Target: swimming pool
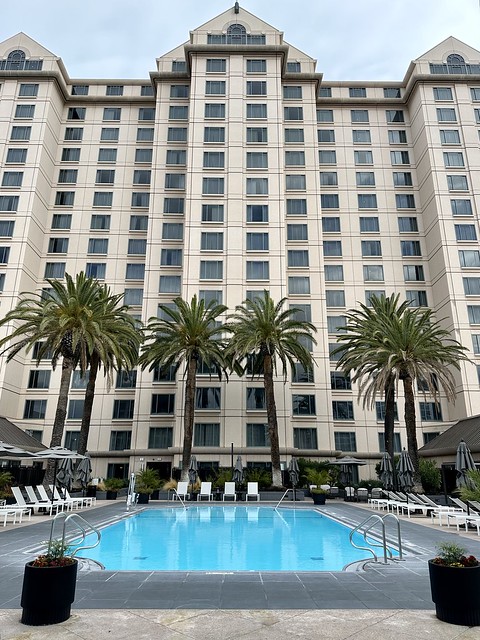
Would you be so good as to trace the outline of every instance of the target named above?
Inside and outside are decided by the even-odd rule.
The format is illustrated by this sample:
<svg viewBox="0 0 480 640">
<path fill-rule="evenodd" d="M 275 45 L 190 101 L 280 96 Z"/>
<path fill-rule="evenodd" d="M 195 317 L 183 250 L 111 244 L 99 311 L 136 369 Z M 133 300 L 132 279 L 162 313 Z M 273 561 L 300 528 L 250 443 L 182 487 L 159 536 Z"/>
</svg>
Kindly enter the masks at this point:
<svg viewBox="0 0 480 640">
<path fill-rule="evenodd" d="M 276 509 L 272 507 L 240 506 L 189 506 L 187 510 L 176 508 L 150 509 L 137 513 L 103 529 L 100 545 L 77 555 L 97 560 L 108 570 L 205 571 L 341 571 L 347 564 L 364 559 L 368 554 L 353 547 L 349 541 L 350 529 L 314 510 L 302 509 Z"/>
</svg>

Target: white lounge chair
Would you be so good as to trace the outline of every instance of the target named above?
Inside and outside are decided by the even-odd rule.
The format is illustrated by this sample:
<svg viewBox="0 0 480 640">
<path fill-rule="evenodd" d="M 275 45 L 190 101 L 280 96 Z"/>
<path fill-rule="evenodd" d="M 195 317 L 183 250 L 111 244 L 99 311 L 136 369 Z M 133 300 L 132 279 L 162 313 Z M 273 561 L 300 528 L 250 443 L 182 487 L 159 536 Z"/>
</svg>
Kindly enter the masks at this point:
<svg viewBox="0 0 480 640">
<path fill-rule="evenodd" d="M 173 489 L 173 499 L 179 499 L 186 500 L 188 495 L 188 482 L 179 481 L 177 484 L 177 488 Z"/>
<path fill-rule="evenodd" d="M 236 501 L 236 487 L 235 482 L 225 482 L 224 491 L 222 498 L 223 501 L 225 501 L 225 498 L 233 498 L 233 501 Z"/>
<path fill-rule="evenodd" d="M 75 500 L 80 502 L 81 500 L 81 506 L 89 507 L 93 505 L 93 504 L 96 500 L 96 497 L 84 496 L 76 497 L 72 497 L 67 489 L 64 490 L 65 494 L 65 499 L 68 500 Z"/>
<path fill-rule="evenodd" d="M 246 501 L 248 502 L 250 498 L 254 499 L 259 502 L 260 498 L 260 497 L 258 489 L 258 482 L 248 482 L 247 486 Z"/>
<path fill-rule="evenodd" d="M 44 485 L 37 485 L 36 490 L 42 502 L 52 503 L 52 499 L 47 493 L 46 489 Z M 66 504 L 65 501 L 54 498 L 53 503 L 62 509 L 69 508 L 69 505 Z"/>
<path fill-rule="evenodd" d="M 57 487 L 49 484 L 50 491 L 52 491 L 55 499 L 59 501 L 64 501 L 66 507 L 71 509 L 71 510 L 75 509 L 79 509 L 83 507 L 83 498 L 71 498 L 69 495 L 67 498 L 67 490 L 65 490 L 65 497 L 62 497 Z"/>
<path fill-rule="evenodd" d="M 40 509 L 44 509 L 48 510 L 50 516 L 54 509 L 58 514 L 59 505 L 55 504 L 42 502 L 38 501 L 32 502 L 26 502 L 21 490 L 20 487 L 11 487 L 11 489 L 16 501 L 16 505 L 15 506 L 32 509 L 35 512 L 40 512 Z"/>
<path fill-rule="evenodd" d="M 8 518 L 11 517 L 12 519 L 12 523 L 16 524 L 18 518 L 18 522 L 21 523 L 24 515 L 28 515 L 28 519 L 31 520 L 31 509 L 28 507 L 21 507 L 13 505 L 7 505 L 3 506 L 0 506 L 0 520 L 3 516 L 3 526 L 6 527 Z"/>
<path fill-rule="evenodd" d="M 212 494 L 211 489 L 212 483 L 210 482 L 201 482 L 200 492 L 197 495 L 197 501 L 201 501 L 202 499 L 206 497 L 208 501 L 212 500 Z"/>
</svg>

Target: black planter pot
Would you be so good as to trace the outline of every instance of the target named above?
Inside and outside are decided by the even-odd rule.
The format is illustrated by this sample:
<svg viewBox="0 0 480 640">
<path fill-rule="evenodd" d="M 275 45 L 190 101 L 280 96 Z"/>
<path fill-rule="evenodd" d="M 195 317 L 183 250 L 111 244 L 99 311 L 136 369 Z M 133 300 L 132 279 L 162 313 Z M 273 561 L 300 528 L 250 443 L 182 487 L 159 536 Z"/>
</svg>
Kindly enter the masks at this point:
<svg viewBox="0 0 480 640">
<path fill-rule="evenodd" d="M 480 626 L 480 566 L 463 568 L 442 566 L 429 561 L 429 571 L 432 599 L 435 604 L 437 618 L 447 623 L 468 626 Z"/>
<path fill-rule="evenodd" d="M 76 580 L 78 564 L 76 559 L 73 564 L 57 567 L 36 567 L 29 563 L 25 565 L 24 576 L 21 599 L 21 605 L 23 609 L 21 620 L 23 624 L 35 626 L 55 624 L 63 622 L 70 617 L 71 607 L 75 597 Z"/>
<path fill-rule="evenodd" d="M 107 489 L 106 494 L 106 499 L 109 500 L 116 500 L 118 492 L 116 491 L 108 491 Z"/>
<path fill-rule="evenodd" d="M 319 505 L 325 505 L 326 501 L 326 494 L 320 494 L 312 492 L 311 495 L 313 499 L 314 504 Z"/>
<path fill-rule="evenodd" d="M 86 497 L 96 497 L 97 489 L 97 487 L 95 486 L 88 486 L 86 492 Z"/>
<path fill-rule="evenodd" d="M 138 496 L 137 504 L 148 504 L 149 502 L 149 494 L 141 493 L 139 493 Z"/>
</svg>

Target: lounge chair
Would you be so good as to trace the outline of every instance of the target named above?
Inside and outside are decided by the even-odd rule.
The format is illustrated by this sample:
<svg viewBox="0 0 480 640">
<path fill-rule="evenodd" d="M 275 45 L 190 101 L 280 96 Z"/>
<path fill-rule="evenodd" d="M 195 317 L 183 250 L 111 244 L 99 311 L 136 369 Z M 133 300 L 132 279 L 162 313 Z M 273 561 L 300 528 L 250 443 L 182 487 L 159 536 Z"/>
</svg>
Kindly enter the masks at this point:
<svg viewBox="0 0 480 640">
<path fill-rule="evenodd" d="M 67 489 L 64 490 L 65 494 L 65 499 L 67 500 L 71 500 L 82 501 L 81 506 L 89 507 L 93 505 L 93 504 L 96 500 L 96 497 L 84 496 L 80 496 L 72 497 Z"/>
<path fill-rule="evenodd" d="M 339 496 L 339 488 L 336 486 L 331 486 L 330 489 L 329 495 L 331 498 L 335 498 Z"/>
<path fill-rule="evenodd" d="M 355 499 L 355 488 L 353 487 L 347 486 L 346 488 L 345 486 L 345 491 L 344 500 L 347 501 L 354 501 Z"/>
<path fill-rule="evenodd" d="M 357 501 L 360 502 L 368 502 L 368 489 L 366 488 L 358 488 L 357 491 Z"/>
<path fill-rule="evenodd" d="M 202 499 L 206 497 L 208 501 L 212 500 L 212 494 L 211 489 L 212 483 L 210 482 L 201 482 L 200 492 L 197 495 L 197 501 L 201 501 Z"/>
<path fill-rule="evenodd" d="M 42 503 L 52 504 L 52 498 L 48 495 L 46 489 L 44 485 L 37 485 L 36 490 L 39 496 Z M 53 500 L 53 504 L 59 506 L 63 511 L 66 507 L 68 510 L 69 506 L 65 502 L 65 501 L 54 498 Z"/>
<path fill-rule="evenodd" d="M 49 484 L 50 491 L 52 491 L 55 499 L 59 501 L 64 501 L 66 507 L 72 509 L 78 509 L 83 507 L 83 498 L 73 498 L 69 496 L 67 498 L 67 491 L 65 488 L 65 497 L 62 497 L 57 487 Z"/>
<path fill-rule="evenodd" d="M 173 499 L 181 499 L 185 501 L 187 499 L 188 493 L 188 485 L 189 483 L 185 481 L 179 481 L 176 488 L 173 489 Z"/>
<path fill-rule="evenodd" d="M 223 501 L 225 501 L 225 498 L 233 498 L 233 501 L 236 501 L 236 487 L 235 482 L 225 482 L 224 491 L 222 498 Z"/>
<path fill-rule="evenodd" d="M 40 499 L 39 498 L 35 492 L 33 486 L 25 486 L 25 491 L 27 495 L 29 502 L 33 503 L 34 504 L 38 502 L 41 503 L 45 504 L 49 502 L 48 500 L 44 500 Z"/>
<path fill-rule="evenodd" d="M 249 499 L 249 498 L 253 498 L 257 501 L 259 501 L 260 497 L 258 489 L 258 482 L 248 482 L 247 487 L 246 500 L 248 503 Z"/>
<path fill-rule="evenodd" d="M 467 504 L 463 501 L 458 498 L 455 498 L 451 496 L 449 496 L 450 501 L 452 502 L 459 508 L 468 513 L 469 509 L 469 508 Z"/>
<path fill-rule="evenodd" d="M 24 515 L 28 515 L 28 519 L 31 520 L 31 509 L 28 507 L 23 507 L 12 505 L 6 505 L 4 506 L 0 506 L 0 520 L 3 516 L 3 526 L 6 527 L 8 518 L 11 517 L 12 519 L 12 523 L 16 525 L 17 519 L 20 524 L 21 523 Z"/>
<path fill-rule="evenodd" d="M 32 509 L 35 512 L 39 513 L 41 509 L 48 510 L 50 516 L 55 508 L 57 514 L 58 512 L 59 505 L 50 503 L 41 502 L 38 500 L 34 502 L 26 502 L 21 490 L 20 487 L 11 487 L 11 489 L 16 501 L 16 505 L 15 506 Z"/>
</svg>

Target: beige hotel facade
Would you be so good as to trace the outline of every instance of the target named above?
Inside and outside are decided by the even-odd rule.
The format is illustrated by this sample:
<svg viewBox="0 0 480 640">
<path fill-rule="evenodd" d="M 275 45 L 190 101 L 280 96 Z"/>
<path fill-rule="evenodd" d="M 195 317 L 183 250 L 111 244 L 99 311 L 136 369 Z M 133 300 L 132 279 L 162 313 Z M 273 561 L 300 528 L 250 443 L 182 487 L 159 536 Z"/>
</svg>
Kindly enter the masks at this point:
<svg viewBox="0 0 480 640">
<path fill-rule="evenodd" d="M 452 36 L 411 63 L 403 78 L 386 82 L 341 82 L 324 79 L 313 58 L 283 41 L 283 33 L 237 5 L 191 32 L 186 42 L 156 60 L 156 70 L 140 80 L 71 79 L 61 59 L 21 32 L 0 44 L 0 313 L 12 309 L 21 291 L 40 292 L 48 286 L 46 280 L 85 270 L 124 295 L 134 314 L 145 321 L 177 296 L 213 298 L 233 309 L 245 299 L 268 289 L 275 300 L 284 297 L 318 328 L 313 377 L 298 369 L 276 383 L 282 461 L 287 463 L 292 455 L 326 460 L 347 452 L 371 461 L 360 473 L 369 478 L 383 448 L 383 402 L 366 411 L 357 400 L 357 389 L 337 371 L 329 353 L 347 311 L 375 294 L 396 292 L 416 306 L 428 306 L 469 350 L 472 362 L 461 364 L 455 405 L 417 393 L 419 446 L 457 420 L 480 412 L 480 296 L 480 255 L 478 219 L 480 195 L 480 53 Z M 97 476 L 126 475 L 145 464 L 159 468 L 164 478 L 182 462 L 183 383 L 180 372 L 174 380 L 169 370 L 119 375 L 111 392 L 99 383 L 88 446 Z M 269 454 L 262 380 L 232 377 L 227 384 L 199 370 L 193 451 L 202 467 L 230 466 L 232 452 L 249 465 L 268 465 Z M 23 353 L 10 363 L 0 361 L 0 413 L 48 445 L 61 375 L 45 360 L 37 369 L 33 353 Z M 84 380 L 73 376 L 64 444 L 75 449 L 82 413 Z M 396 428 L 396 449 L 406 446 L 401 389 Z"/>
</svg>

